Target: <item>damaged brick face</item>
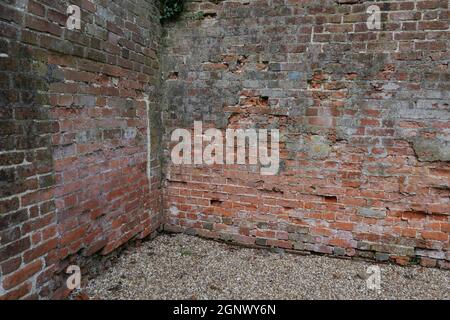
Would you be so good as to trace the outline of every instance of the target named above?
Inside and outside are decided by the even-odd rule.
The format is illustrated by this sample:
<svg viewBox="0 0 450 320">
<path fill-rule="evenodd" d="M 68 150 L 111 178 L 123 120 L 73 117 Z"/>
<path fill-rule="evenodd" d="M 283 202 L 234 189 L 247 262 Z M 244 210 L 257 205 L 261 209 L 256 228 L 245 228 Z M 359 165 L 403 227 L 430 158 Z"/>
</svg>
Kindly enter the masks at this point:
<svg viewBox="0 0 450 320">
<path fill-rule="evenodd" d="M 448 0 L 378 1 L 382 12 L 382 30 L 366 30 L 367 8 L 373 1 L 298 0 L 280 1 L 187 1 L 187 11 L 179 20 L 160 26 L 157 0 L 73 0 L 82 10 L 81 31 L 66 29 L 66 0 L 9 0 L 0 4 L 0 299 L 35 298 L 58 298 L 67 294 L 64 272 L 69 264 L 81 264 L 94 255 L 106 255 L 131 240 L 154 235 L 162 226 L 168 231 L 183 232 L 246 245 L 410 263 L 449 269 L 450 193 L 450 113 Z M 172 130 L 180 128 L 192 129 L 194 121 L 203 121 L 204 128 L 235 129 L 241 128 L 276 129 L 280 131 L 280 169 L 275 176 L 261 176 L 259 165 L 173 165 L 170 158 Z"/>
<path fill-rule="evenodd" d="M 167 229 L 243 244 L 391 261 L 403 264 L 419 262 L 423 265 L 449 268 L 450 194 L 450 102 L 448 1 L 432 0 L 404 1 L 269 1 L 226 1 L 215 4 L 203 1 L 190 1 L 185 20 L 167 25 L 162 62 L 164 85 L 163 113 L 167 156 L 169 133 L 176 128 L 192 128 L 194 121 L 203 121 L 204 125 L 219 128 L 276 128 L 280 130 L 281 169 L 277 176 L 262 177 L 257 168 L 247 165 L 175 166 L 166 158 L 164 205 Z M 379 5 L 382 13 L 382 30 L 368 30 L 366 9 L 373 4 Z M 200 16 L 198 12 L 213 12 L 208 17 Z M 166 76 L 176 72 L 176 79 Z"/>
</svg>

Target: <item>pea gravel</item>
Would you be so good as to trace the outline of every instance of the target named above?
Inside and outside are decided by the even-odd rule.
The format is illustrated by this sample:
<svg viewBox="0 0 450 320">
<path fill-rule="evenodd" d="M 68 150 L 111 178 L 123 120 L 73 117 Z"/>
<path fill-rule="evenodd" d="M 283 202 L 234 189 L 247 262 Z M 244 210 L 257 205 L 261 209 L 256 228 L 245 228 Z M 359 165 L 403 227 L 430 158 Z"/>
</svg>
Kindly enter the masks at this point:
<svg viewBox="0 0 450 320">
<path fill-rule="evenodd" d="M 164 234 L 123 254 L 106 272 L 89 281 L 84 291 L 90 299 L 237 299 L 443 299 L 450 300 L 450 271 L 417 267 L 402 267 L 394 265 L 380 264 L 381 272 L 381 292 L 367 290 L 365 276 L 366 269 L 373 264 L 369 262 L 340 259 L 314 255 L 306 256 L 271 252 L 267 250 L 250 249 L 238 247 L 185 235 L 168 235 Z"/>
</svg>

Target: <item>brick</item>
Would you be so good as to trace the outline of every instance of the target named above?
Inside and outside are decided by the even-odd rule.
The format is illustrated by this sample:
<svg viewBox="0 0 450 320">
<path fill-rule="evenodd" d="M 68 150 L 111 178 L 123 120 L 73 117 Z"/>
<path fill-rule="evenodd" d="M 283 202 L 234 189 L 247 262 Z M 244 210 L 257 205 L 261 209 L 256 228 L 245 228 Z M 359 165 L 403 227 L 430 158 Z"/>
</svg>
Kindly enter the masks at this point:
<svg viewBox="0 0 450 320">
<path fill-rule="evenodd" d="M 427 1 L 419 1 L 417 4 L 417 8 L 420 9 L 431 9 L 444 8 L 448 8 L 448 3 L 444 2 L 446 1 L 438 0 L 431 0 Z"/>
<path fill-rule="evenodd" d="M 57 239 L 56 238 L 48 241 L 30 250 L 25 252 L 23 258 L 24 256 L 24 263 L 28 263 L 35 259 L 45 255 L 46 254 L 57 247 L 58 243 Z"/>
<path fill-rule="evenodd" d="M 420 23 L 419 21 L 418 28 L 420 30 L 447 30 L 448 28 L 448 23 L 447 23 L 444 21 L 421 21 Z"/>
<path fill-rule="evenodd" d="M 380 210 L 368 208 L 361 208 L 358 210 L 358 214 L 364 217 L 371 218 L 385 218 L 386 216 L 386 211 L 384 210 Z"/>
<path fill-rule="evenodd" d="M 10 212 L 15 211 L 19 209 L 19 199 L 17 198 L 11 198 L 13 199 L 4 200 L 0 200 L 0 214 L 4 214 Z"/>
<path fill-rule="evenodd" d="M 45 7 L 41 4 L 33 0 L 29 0 L 31 1 L 28 1 L 28 12 L 39 16 L 44 17 L 45 13 Z"/>
<path fill-rule="evenodd" d="M 0 8 L 0 18 L 5 20 L 14 22 L 18 24 L 19 24 L 22 17 L 22 15 L 18 10 L 7 7 L 3 5 L 1 5 Z"/>
<path fill-rule="evenodd" d="M 0 296 L 0 300 L 17 300 L 24 297 L 25 296 L 31 292 L 32 286 L 31 282 L 28 282 L 9 292 L 2 296 Z"/>
<path fill-rule="evenodd" d="M 3 276 L 5 276 L 17 270 L 21 266 L 22 262 L 22 261 L 21 257 L 16 257 L 2 263 L 1 264 L 1 271 Z"/>
<path fill-rule="evenodd" d="M 422 257 L 420 261 L 420 265 L 426 267 L 436 267 L 437 263 L 437 260 L 424 257 Z"/>
<path fill-rule="evenodd" d="M 42 266 L 43 266 L 42 261 L 38 260 L 31 263 L 20 269 L 20 270 L 13 273 L 5 277 L 3 281 L 3 287 L 7 290 L 8 290 L 22 283 L 41 270 Z"/>
<path fill-rule="evenodd" d="M 56 36 L 61 36 L 62 32 L 62 29 L 57 25 L 50 22 L 46 20 L 30 16 L 26 16 L 25 21 L 25 26 L 29 28 L 38 31 L 49 33 Z"/>
<path fill-rule="evenodd" d="M 47 12 L 47 19 L 51 22 L 53 22 L 58 24 L 61 26 L 66 26 L 67 19 L 67 15 L 65 13 L 59 12 L 55 10 L 49 9 Z"/>
<path fill-rule="evenodd" d="M 66 245 L 75 241 L 82 238 L 86 230 L 85 227 L 81 227 L 66 233 L 62 238 L 60 242 L 62 246 L 63 245 Z"/>
<path fill-rule="evenodd" d="M 390 256 L 388 253 L 376 252 L 375 255 L 375 259 L 378 261 L 382 261 L 384 262 L 389 260 Z"/>
<path fill-rule="evenodd" d="M 425 231 L 425 230 L 421 232 L 422 236 L 424 239 L 428 239 L 440 241 L 448 241 L 449 237 L 448 233 L 431 231 Z"/>
<path fill-rule="evenodd" d="M 0 249 L 0 262 L 2 262 L 24 251 L 29 248 L 31 244 L 30 239 L 31 238 L 27 237 L 7 245 L 7 246 Z"/>
</svg>

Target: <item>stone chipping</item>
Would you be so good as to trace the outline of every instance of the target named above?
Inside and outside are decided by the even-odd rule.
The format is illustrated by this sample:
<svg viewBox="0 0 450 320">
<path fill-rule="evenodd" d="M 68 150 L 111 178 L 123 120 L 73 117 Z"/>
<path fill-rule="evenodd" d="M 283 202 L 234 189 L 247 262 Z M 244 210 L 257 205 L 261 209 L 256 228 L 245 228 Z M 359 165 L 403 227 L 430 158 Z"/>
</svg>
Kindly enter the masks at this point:
<svg viewBox="0 0 450 320">
<path fill-rule="evenodd" d="M 254 249 L 235 246 L 181 234 L 173 235 L 164 234 L 138 247 L 129 249 L 104 273 L 88 281 L 84 291 L 90 299 L 136 299 L 140 300 L 155 299 L 186 299 L 191 300 L 214 299 L 288 299 L 423 299 L 450 300 L 450 271 L 415 266 L 405 267 L 389 264 L 375 264 L 366 261 L 348 260 L 316 255 L 305 256 L 287 253 L 279 250 Z M 381 267 L 381 291 L 368 290 L 367 285 L 367 268 L 374 265 Z"/>
</svg>

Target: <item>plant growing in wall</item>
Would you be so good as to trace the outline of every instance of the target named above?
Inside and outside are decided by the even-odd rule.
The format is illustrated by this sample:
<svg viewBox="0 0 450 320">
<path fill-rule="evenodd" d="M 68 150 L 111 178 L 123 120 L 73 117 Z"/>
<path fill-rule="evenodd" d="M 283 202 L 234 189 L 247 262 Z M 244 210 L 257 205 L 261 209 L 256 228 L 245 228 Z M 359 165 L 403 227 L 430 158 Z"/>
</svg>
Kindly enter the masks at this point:
<svg viewBox="0 0 450 320">
<path fill-rule="evenodd" d="M 161 0 L 161 20 L 164 21 L 172 20 L 177 17 L 181 14 L 184 8 L 184 1 L 186 0 Z"/>
</svg>

